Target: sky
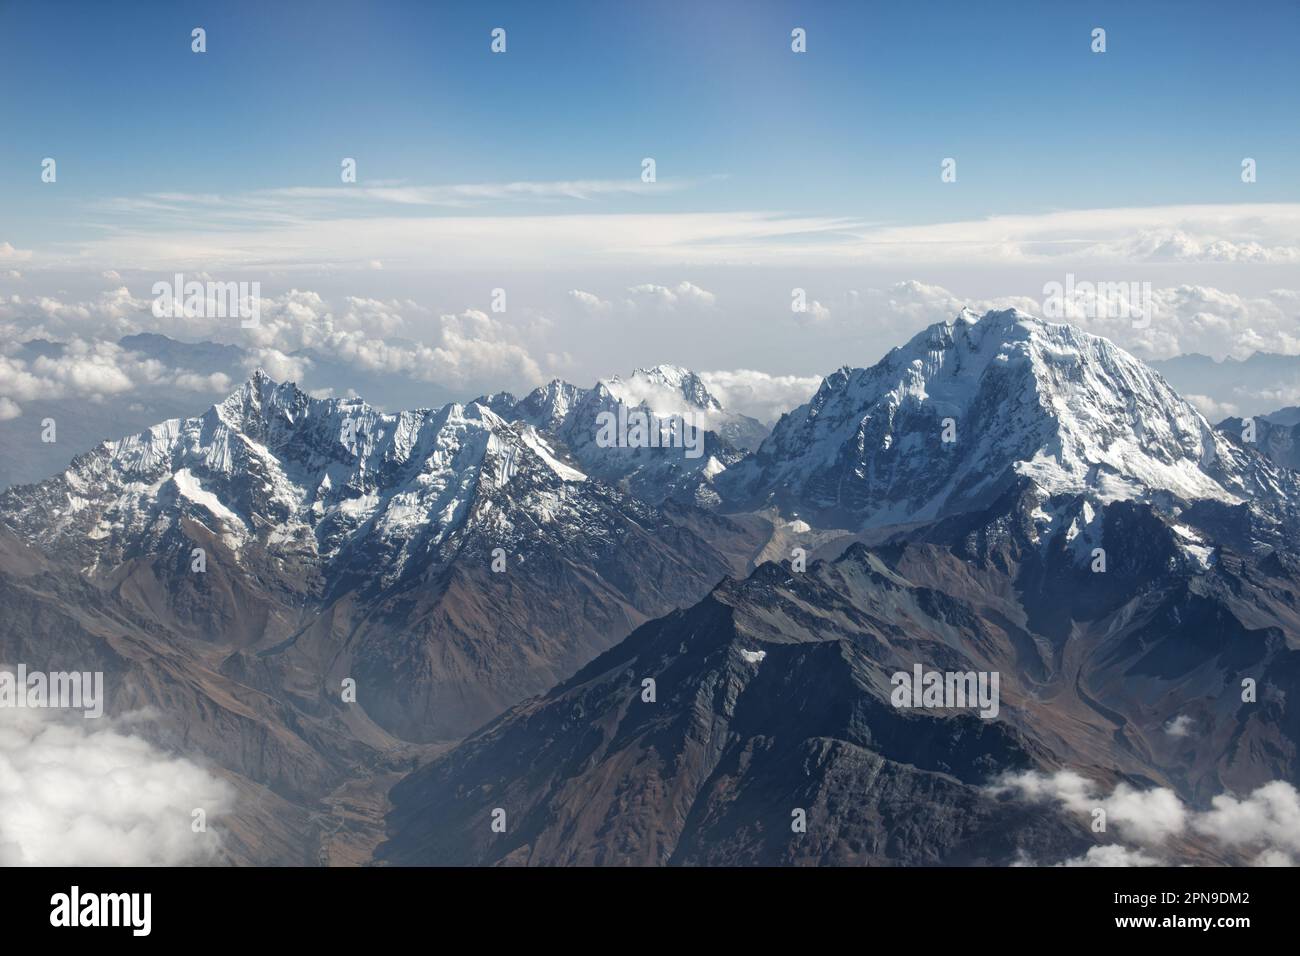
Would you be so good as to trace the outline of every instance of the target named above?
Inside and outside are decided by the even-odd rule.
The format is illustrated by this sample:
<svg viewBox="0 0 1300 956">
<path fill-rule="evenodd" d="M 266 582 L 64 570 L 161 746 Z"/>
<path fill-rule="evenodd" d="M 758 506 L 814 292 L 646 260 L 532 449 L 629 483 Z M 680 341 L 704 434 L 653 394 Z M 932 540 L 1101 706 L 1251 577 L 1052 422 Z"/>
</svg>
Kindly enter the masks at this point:
<svg viewBox="0 0 1300 956">
<path fill-rule="evenodd" d="M 326 387 L 346 392 L 348 366 L 414 377 L 439 395 L 526 388 L 556 375 L 582 383 L 664 361 L 698 368 L 763 417 L 802 399 L 834 367 L 869 364 L 921 328 L 960 309 L 1015 305 L 1041 314 L 1050 282 L 1135 282 L 1155 311 L 1142 328 L 1090 302 L 1070 302 L 1067 317 L 1152 360 L 1186 352 L 1242 357 L 1257 349 L 1300 354 L 1300 4 L 1284 0 L 1119 3 L 609 2 L 446 3 L 0 2 L 0 329 L 0 417 L 20 414 L 24 397 L 54 390 L 101 400 L 140 374 L 112 345 L 133 330 L 235 344 L 287 375 L 304 374 L 304 347 L 339 360 Z M 255 330 L 213 317 L 162 321 L 151 314 L 154 284 L 179 272 L 198 279 L 258 281 L 264 319 Z M 76 344 L 84 366 L 38 368 L 15 348 L 35 336 Z M 343 160 L 356 160 L 356 182 L 342 182 Z M 193 52 L 193 29 L 205 30 L 206 51 Z M 806 51 L 792 50 L 792 30 L 804 30 Z M 491 50 L 496 28 L 505 30 L 505 52 Z M 41 179 L 45 159 L 55 160 L 55 181 Z"/>
</svg>

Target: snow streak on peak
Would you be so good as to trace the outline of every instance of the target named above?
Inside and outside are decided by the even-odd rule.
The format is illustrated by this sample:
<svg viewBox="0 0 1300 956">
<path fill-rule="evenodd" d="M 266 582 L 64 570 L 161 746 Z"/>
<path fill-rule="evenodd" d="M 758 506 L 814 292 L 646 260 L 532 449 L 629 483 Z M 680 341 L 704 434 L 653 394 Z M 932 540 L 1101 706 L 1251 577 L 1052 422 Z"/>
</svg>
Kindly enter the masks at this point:
<svg viewBox="0 0 1300 956">
<path fill-rule="evenodd" d="M 504 491 L 522 501 L 545 493 L 564 499 L 564 485 L 585 481 L 527 423 L 510 424 L 481 403 L 449 404 L 439 409 L 382 413 L 359 399 L 317 399 L 258 372 L 226 399 L 196 418 L 168 421 L 80 456 L 65 473 L 39 485 L 5 493 L 6 524 L 29 541 L 68 544 L 83 551 L 88 542 L 123 556 L 155 550 L 182 519 L 204 526 L 234 553 L 253 544 L 281 555 L 331 559 L 352 548 L 385 554 L 398 571 L 410 552 L 435 546 L 463 524 L 479 496 Z"/>
<path fill-rule="evenodd" d="M 1209 498 L 1232 505 L 1291 482 L 1265 464 L 1233 447 L 1156 372 L 1108 340 L 1067 325 L 1048 323 L 1015 309 L 976 316 L 968 311 L 929 327 L 869 369 L 841 369 L 826 378 L 811 402 L 786 415 L 754 457 L 728 471 L 723 493 L 751 504 L 767 501 L 815 513 L 846 526 L 877 526 L 922 521 L 984 505 L 1017 478 L 1030 478 L 1046 495 L 1087 494 L 1101 501 L 1167 496 L 1186 502 Z"/>
</svg>

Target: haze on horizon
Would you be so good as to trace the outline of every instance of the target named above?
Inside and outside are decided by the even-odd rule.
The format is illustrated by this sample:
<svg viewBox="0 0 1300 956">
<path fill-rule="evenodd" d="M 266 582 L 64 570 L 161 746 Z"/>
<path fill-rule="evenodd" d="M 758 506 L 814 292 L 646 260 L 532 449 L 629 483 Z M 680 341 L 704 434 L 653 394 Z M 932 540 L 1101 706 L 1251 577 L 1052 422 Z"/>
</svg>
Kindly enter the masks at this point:
<svg viewBox="0 0 1300 956">
<path fill-rule="evenodd" d="M 400 378 L 430 404 L 562 377 L 580 384 L 662 362 L 704 371 L 737 409 L 769 420 L 807 396 L 838 365 L 866 366 L 925 326 L 959 311 L 1015 306 L 1042 315 L 1050 282 L 1130 283 L 1148 292 L 1154 313 L 1144 326 L 1077 301 L 1065 317 L 1152 361 L 1190 352 L 1243 358 L 1257 351 L 1300 355 L 1300 132 L 1275 118 L 1300 115 L 1300 72 L 1287 39 L 1300 23 L 1296 8 L 1269 6 L 1273 31 L 1214 4 L 1095 7 L 1086 14 L 1038 7 L 993 12 L 945 2 L 923 12 L 774 4 L 740 18 L 737 5 L 671 3 L 558 17 L 523 3 L 478 10 L 373 9 L 364 18 L 338 3 L 307 24 L 286 9 L 152 6 L 128 24 L 90 3 L 69 16 L 29 3 L 0 9 L 0 77 L 24 94 L 0 104 L 7 137 L 0 147 L 0 419 L 15 420 L 26 404 L 52 397 L 106 403 L 164 383 L 207 403 L 232 383 L 198 361 L 170 366 L 116 344 L 139 331 L 239 347 L 244 364 L 344 395 L 369 378 Z M 190 279 L 259 282 L 262 322 L 154 317 L 152 288 L 179 273 Z M 1273 392 L 1203 405 L 1206 414 L 1265 411 L 1300 398 Z M 65 343 L 57 358 L 20 347 L 33 338 Z M 493 29 L 506 30 L 506 51 L 491 52 Z M 791 50 L 794 28 L 806 31 L 806 53 Z M 205 29 L 205 52 L 192 51 L 194 27 Z M 1095 28 L 1106 29 L 1106 52 L 1093 52 Z M 42 181 L 44 159 L 56 160 L 55 181 Z M 354 160 L 355 183 L 340 174 Z"/>
</svg>

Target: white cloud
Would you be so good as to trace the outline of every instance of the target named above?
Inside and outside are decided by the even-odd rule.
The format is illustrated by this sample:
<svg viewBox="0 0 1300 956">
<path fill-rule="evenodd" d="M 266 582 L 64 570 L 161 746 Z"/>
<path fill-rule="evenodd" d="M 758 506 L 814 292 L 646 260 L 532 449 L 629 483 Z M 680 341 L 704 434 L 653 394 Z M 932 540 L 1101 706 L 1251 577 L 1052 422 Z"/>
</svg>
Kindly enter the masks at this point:
<svg viewBox="0 0 1300 956">
<path fill-rule="evenodd" d="M 1209 811 L 1196 815 L 1192 822 L 1192 829 L 1227 845 L 1257 847 L 1294 856 L 1300 855 L 1300 794 L 1291 784 L 1281 781 L 1273 781 L 1258 788 L 1242 800 L 1227 794 L 1213 797 Z"/>
<path fill-rule="evenodd" d="M 224 394 L 232 391 L 233 383 L 227 374 L 219 372 L 209 373 L 177 372 L 171 382 L 179 389 L 207 394 L 215 393 Z"/>
<path fill-rule="evenodd" d="M 132 720 L 70 718 L 43 710 L 8 710 L 0 727 L 0 865 L 72 866 L 77 865 L 125 866 L 194 864 L 213 861 L 220 848 L 218 831 L 212 824 L 233 807 L 234 791 L 230 785 L 189 760 L 166 754 L 130 731 Z M 208 822 L 207 832 L 192 832 L 192 810 L 203 808 Z"/>
<path fill-rule="evenodd" d="M 1206 286 L 1185 285 L 1150 288 L 1150 324 L 1123 312 L 1120 301 L 1112 299 L 1110 308 L 1100 308 L 1081 291 L 1062 303 L 1063 318 L 1052 320 L 1046 293 L 1040 299 L 1018 294 L 992 298 L 963 297 L 941 286 L 908 279 L 883 288 L 851 292 L 832 303 L 834 319 L 810 324 L 829 331 L 843 331 L 868 324 L 892 344 L 899 344 L 929 324 L 949 319 L 965 306 L 980 315 L 991 309 L 1015 308 L 1054 321 L 1064 321 L 1110 339 L 1145 360 L 1157 360 L 1195 351 L 1218 359 L 1228 355 L 1242 359 L 1256 350 L 1300 355 L 1300 290 L 1275 289 L 1261 295 L 1246 296 Z M 1140 306 L 1144 297 L 1141 283 L 1129 290 L 1122 297 L 1127 306 Z M 1102 273 L 1076 275 L 1076 282 L 1102 283 L 1122 281 Z M 1066 272 L 1053 281 L 1065 285 Z"/>
<path fill-rule="evenodd" d="M 634 303 L 647 304 L 670 309 L 680 306 L 713 306 L 717 297 L 712 293 L 688 281 L 681 281 L 674 288 L 650 283 L 633 286 L 628 289 Z"/>
<path fill-rule="evenodd" d="M 1192 718 L 1187 715 L 1178 715 L 1166 723 L 1164 727 L 1165 733 L 1173 737 L 1184 737 L 1189 736 L 1194 725 Z"/>
<path fill-rule="evenodd" d="M 1152 314 L 1145 328 L 1117 308 L 1107 310 L 1107 315 L 1090 314 L 1082 301 L 1066 302 L 1065 320 L 1098 334 L 1107 336 L 1142 358 L 1161 359 L 1195 351 L 1219 359 L 1228 355 L 1243 359 L 1257 350 L 1300 355 L 1300 291 L 1279 289 L 1251 297 L 1203 286 L 1184 285 L 1150 289 Z M 1138 295 L 1127 299 L 1143 297 L 1139 288 Z M 1107 281 L 1102 276 L 1092 281 Z"/>
<path fill-rule="evenodd" d="M 0 420 L 16 417 L 21 411 L 18 402 L 80 398 L 99 401 L 129 393 L 143 386 L 166 386 L 203 393 L 225 393 L 232 383 L 226 374 L 168 368 L 158 361 L 128 350 L 113 342 L 73 338 L 62 343 L 61 354 L 39 355 L 30 359 L 0 354 Z"/>
<path fill-rule="evenodd" d="M 857 254 L 870 261 L 916 261 L 956 263 L 1044 263 L 1066 259 L 1073 267 L 1083 263 L 1188 262 L 1245 262 L 1290 264 L 1299 261 L 1300 204 L 1272 203 L 1168 206 L 1067 210 L 1046 213 L 994 216 L 982 219 L 909 226 L 866 228 L 856 233 L 854 239 L 837 247 L 840 254 Z"/>
<path fill-rule="evenodd" d="M 610 302 L 593 293 L 576 289 L 572 289 L 567 293 L 570 298 L 581 306 L 586 311 L 599 314 L 607 311 L 612 307 Z"/>
<path fill-rule="evenodd" d="M 1084 855 L 1061 862 L 1055 865 L 1061 867 L 1149 867 L 1166 865 L 1163 861 L 1139 849 L 1134 849 L 1115 844 L 1108 844 L 1090 848 Z"/>
<path fill-rule="evenodd" d="M 308 368 L 311 364 L 310 360 L 300 357 L 290 356 L 274 348 L 258 348 L 250 351 L 244 360 L 244 368 L 250 372 L 260 367 L 269 376 L 277 381 L 301 383 L 304 379 Z"/>
<path fill-rule="evenodd" d="M 194 391 L 221 391 L 229 382 L 209 369 L 168 369 L 117 346 L 116 338 L 141 331 L 158 332 L 183 341 L 206 340 L 236 345 L 249 352 L 248 369 L 261 365 L 275 379 L 301 381 L 312 364 L 310 357 L 291 354 L 304 350 L 372 372 L 386 372 L 453 388 L 486 385 L 492 388 L 528 385 L 545 377 L 524 341 L 528 336 L 554 338 L 544 319 L 536 317 L 530 329 L 475 309 L 435 317 L 413 300 L 344 296 L 336 310 L 317 291 L 293 289 L 279 296 L 261 296 L 259 325 L 243 329 L 238 318 L 211 318 L 190 315 L 155 317 L 149 303 L 134 298 L 124 286 L 80 302 L 46 297 L 0 299 L 0 329 L 11 343 L 9 356 L 0 353 L 0 395 L 13 401 L 81 395 L 96 398 L 120 394 L 142 384 L 171 384 Z M 11 355 L 16 343 L 38 336 L 66 343 L 63 357 L 25 361 Z M 80 337 L 93 331 L 113 339 L 91 343 Z"/>
<path fill-rule="evenodd" d="M 776 375 L 748 369 L 701 372 L 700 377 L 726 410 L 751 416 L 765 422 L 773 422 L 783 413 L 808 401 L 821 384 L 821 376 Z"/>
<path fill-rule="evenodd" d="M 1105 811 L 1107 824 L 1123 841 L 1147 849 L 1168 847 L 1173 839 L 1198 834 L 1226 849 L 1248 854 L 1251 860 L 1272 865 L 1292 865 L 1300 855 L 1300 793 L 1289 782 L 1275 781 L 1262 785 L 1242 800 L 1227 793 L 1212 798 L 1210 811 L 1199 811 L 1186 807 L 1168 787 L 1140 790 L 1121 782 L 1107 795 L 1098 784 L 1071 770 L 1062 770 L 1049 775 L 1035 771 L 1003 775 L 986 790 L 992 796 L 1010 795 L 1034 803 L 1052 802 L 1088 821 L 1097 807 Z M 1101 852 L 1096 859 L 1121 858 L 1120 850 Z M 1088 865 L 1071 860 L 1067 865 Z"/>
<path fill-rule="evenodd" d="M 1240 412 L 1239 406 L 1230 402 L 1220 402 L 1208 396 L 1193 393 L 1182 395 L 1189 402 L 1211 423 L 1217 423 L 1228 417 L 1238 416 Z"/>
</svg>

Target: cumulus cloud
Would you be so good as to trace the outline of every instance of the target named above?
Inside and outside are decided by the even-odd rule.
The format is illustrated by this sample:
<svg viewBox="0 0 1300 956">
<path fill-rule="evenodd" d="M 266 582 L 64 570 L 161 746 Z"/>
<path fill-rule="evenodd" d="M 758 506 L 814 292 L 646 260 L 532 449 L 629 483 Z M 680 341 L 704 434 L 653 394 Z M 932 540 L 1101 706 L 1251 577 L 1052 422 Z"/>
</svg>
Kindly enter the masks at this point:
<svg viewBox="0 0 1300 956">
<path fill-rule="evenodd" d="M 1134 849 L 1115 844 L 1109 844 L 1090 848 L 1083 856 L 1065 860 L 1055 866 L 1072 868 L 1079 867 L 1149 867 L 1166 865 L 1163 861 L 1139 849 Z"/>
<path fill-rule="evenodd" d="M 210 341 L 234 345 L 247 351 L 246 370 L 261 366 L 275 379 L 300 381 L 314 365 L 313 357 L 350 365 L 368 372 L 388 373 L 453 388 L 484 384 L 494 388 L 529 384 L 545 377 L 523 339 L 547 332 L 543 318 L 527 329 L 476 309 L 436 316 L 412 300 L 344 296 L 333 305 L 316 291 L 292 289 L 280 295 L 259 297 L 259 323 L 245 328 L 238 317 L 218 318 L 176 311 L 170 315 L 154 316 L 150 301 L 137 299 L 123 286 L 84 300 L 15 296 L 0 300 L 0 329 L 13 344 L 38 337 L 65 343 L 65 356 L 52 361 L 15 358 L 13 346 L 0 359 L 0 395 L 13 402 L 78 395 L 100 398 L 128 391 L 138 385 L 171 383 L 186 390 L 219 391 L 229 388 L 229 379 L 209 369 L 167 369 L 118 347 L 117 338 L 140 332 L 157 332 L 182 341 Z M 107 340 L 88 344 L 82 337 L 93 333 Z"/>
<path fill-rule="evenodd" d="M 140 314 L 149 312 L 150 302 L 133 296 L 124 285 L 100 291 L 91 299 L 70 301 L 47 295 L 24 296 L 16 295 L 0 299 L 0 329 L 7 338 L 23 338 L 42 337 L 56 340 L 70 335 L 100 338 L 117 338 L 142 329 Z"/>
<path fill-rule="evenodd" d="M 335 363 L 370 373 L 390 374 L 464 391 L 526 387 L 574 364 L 555 321 L 536 311 L 499 315 L 473 310 L 441 315 L 409 299 L 345 296 L 329 300 L 317 291 L 298 289 L 261 297 L 259 325 L 243 329 L 238 317 L 153 316 L 150 301 L 135 297 L 124 284 L 84 297 L 0 295 L 0 334 L 12 344 L 36 337 L 58 341 L 102 339 L 114 342 L 123 335 L 155 331 L 182 341 L 212 341 L 245 348 L 273 377 L 301 381 L 304 373 L 335 374 Z M 1281 289 L 1248 296 L 1204 286 L 1180 285 L 1150 290 L 1151 321 L 1144 326 L 1105 310 L 1099 312 L 1078 294 L 1059 303 L 1066 319 L 1152 361 L 1188 351 L 1242 357 L 1256 349 L 1300 355 L 1300 291 Z M 786 333 L 820 337 L 820 352 L 838 337 L 858 355 L 858 339 L 882 350 L 905 341 L 927 325 L 952 318 L 963 307 L 978 312 L 1013 307 L 1051 319 L 1046 296 L 969 297 L 933 283 L 909 279 L 877 288 L 820 293 L 807 313 L 796 314 Z M 0 368 L 0 396 L 21 407 L 25 394 L 40 388 L 96 397 L 123 394 L 124 383 L 159 382 L 173 374 L 178 388 L 217 391 L 222 382 L 208 378 L 213 368 L 173 369 L 130 367 L 130 356 L 86 355 L 42 371 L 7 348 L 0 350 L 12 365 Z M 730 335 L 737 317 L 726 315 L 716 294 L 690 280 L 634 285 L 611 297 L 577 287 L 567 293 L 575 311 L 591 315 L 678 315 L 681 321 L 694 321 L 697 312 L 709 315 L 714 335 Z M 728 406 L 769 421 L 808 396 L 787 397 L 781 389 L 802 390 L 804 383 L 777 376 L 767 380 L 718 382 L 736 388 Z M 1217 392 L 1196 399 L 1211 420 L 1220 420 L 1248 402 Z M 1300 395 L 1261 396 L 1250 407 L 1294 403 Z M 353 382 L 313 381 L 312 386 L 349 387 Z M 1079 276 L 1079 281 L 1105 281 L 1101 274 Z"/>
<path fill-rule="evenodd" d="M 716 295 L 688 281 L 682 281 L 675 286 L 671 287 L 650 283 L 633 286 L 628 289 L 634 303 L 649 305 L 671 309 L 681 306 L 713 306 L 716 301 Z"/>
<path fill-rule="evenodd" d="M 748 369 L 705 371 L 699 375 L 709 390 L 727 410 L 741 413 L 766 422 L 773 422 L 787 411 L 808 401 L 820 385 L 822 379 L 818 376 L 777 375 Z"/>
<path fill-rule="evenodd" d="M 272 379 L 284 382 L 302 382 L 311 364 L 310 360 L 302 357 L 288 355 L 275 348 L 258 348 L 249 351 L 243 362 L 244 367 L 249 373 L 260 367 Z"/>
<path fill-rule="evenodd" d="M 1192 821 L 1192 829 L 1226 845 L 1236 847 L 1252 847 L 1277 859 L 1279 854 L 1285 854 L 1293 860 L 1300 855 L 1300 794 L 1291 784 L 1281 781 L 1273 781 L 1258 788 L 1242 800 L 1226 793 L 1212 798 L 1210 810 L 1196 815 Z"/>
<path fill-rule="evenodd" d="M 1244 358 L 1257 351 L 1300 355 L 1300 290 L 1278 289 L 1250 297 L 1206 286 L 1185 285 L 1156 287 L 1099 273 L 1073 276 L 1070 294 L 1063 294 L 1068 274 L 1062 273 L 1051 290 L 1044 287 L 1041 297 L 1014 295 L 990 298 L 964 297 L 943 287 L 914 280 L 901 281 L 882 289 L 854 290 L 827 305 L 835 318 L 806 324 L 840 331 L 868 324 L 896 345 L 929 324 L 949 319 L 964 307 L 982 315 L 986 311 L 1014 308 L 1051 321 L 1064 321 L 1108 338 L 1145 360 L 1157 360 L 1192 352 L 1218 357 Z"/>
<path fill-rule="evenodd" d="M 432 317 L 413 301 L 346 297 L 336 311 L 316 292 L 293 290 L 283 296 L 263 298 L 259 326 L 245 331 L 252 344 L 252 365 L 262 365 L 272 377 L 300 381 L 311 360 L 291 353 L 307 351 L 372 372 L 387 373 L 454 387 L 481 382 L 528 383 L 544 378 L 539 365 L 521 341 L 520 329 L 477 309 Z"/>
<path fill-rule="evenodd" d="M 146 357 L 112 342 L 74 338 L 60 344 L 54 354 L 38 354 L 33 357 L 0 354 L 0 420 L 17 417 L 21 412 L 21 402 L 78 398 L 100 401 L 129 393 L 143 386 L 163 386 L 202 393 L 222 393 L 230 390 L 231 382 L 225 374 L 168 368 L 160 361 Z"/>
<path fill-rule="evenodd" d="M 1235 403 L 1218 401 L 1211 397 L 1194 393 L 1182 395 L 1190 403 L 1211 423 L 1217 423 L 1228 417 L 1238 416 L 1241 408 Z"/>
<path fill-rule="evenodd" d="M 77 865 L 123 866 L 196 864 L 212 861 L 220 849 L 219 831 L 211 825 L 233 807 L 233 787 L 186 758 L 168 755 L 131 731 L 131 718 L 89 720 L 69 718 L 50 711 L 10 709 L 0 724 L 0 865 L 66 866 Z M 208 825 L 206 832 L 192 832 L 192 811 L 204 809 Z"/>
<path fill-rule="evenodd" d="M 202 393 L 226 393 L 230 391 L 234 384 L 227 374 L 219 372 L 205 374 L 181 371 L 176 373 L 172 379 L 172 383 L 178 388 L 187 391 Z"/>
<path fill-rule="evenodd" d="M 1013 797 L 1033 803 L 1055 803 L 1068 812 L 1089 820 L 1096 809 L 1104 809 L 1107 826 L 1124 842 L 1092 849 L 1084 858 L 1068 861 L 1064 865 L 1155 865 L 1139 861 L 1147 856 L 1145 851 L 1168 852 L 1175 840 L 1198 836 L 1253 863 L 1264 865 L 1295 865 L 1300 856 L 1300 793 L 1290 783 L 1273 780 L 1243 798 L 1224 793 L 1212 799 L 1209 811 L 1197 811 L 1184 805 L 1171 789 L 1158 787 L 1142 791 L 1121 781 L 1108 795 L 1099 784 L 1073 771 L 1063 770 L 1050 774 L 1034 771 L 1002 775 L 986 790 L 993 797 Z"/>
<path fill-rule="evenodd" d="M 1129 288 L 1106 307 L 1098 308 L 1095 300 L 1079 294 L 1065 301 L 1063 320 L 1114 340 L 1143 359 L 1162 359 L 1185 353 L 1202 353 L 1218 359 L 1228 356 L 1243 358 L 1257 351 L 1300 355 L 1300 290 L 1277 289 L 1252 297 L 1204 286 L 1192 285 L 1145 289 L 1141 283 L 1121 283 Z M 1133 319 L 1133 307 L 1143 307 L 1144 301 L 1151 315 Z"/>
<path fill-rule="evenodd" d="M 567 293 L 569 297 L 585 310 L 592 313 L 601 313 L 609 311 L 611 307 L 610 302 L 593 293 L 576 289 L 572 289 Z"/>
<path fill-rule="evenodd" d="M 1178 715 L 1166 723 L 1164 727 L 1165 733 L 1173 737 L 1184 737 L 1189 736 L 1193 728 L 1194 723 L 1191 717 L 1186 715 Z"/>
</svg>

